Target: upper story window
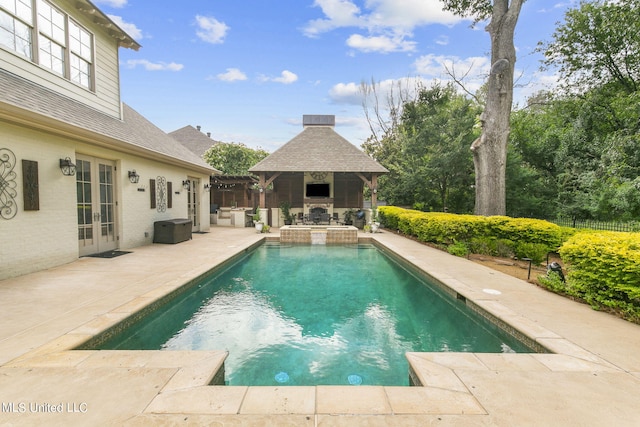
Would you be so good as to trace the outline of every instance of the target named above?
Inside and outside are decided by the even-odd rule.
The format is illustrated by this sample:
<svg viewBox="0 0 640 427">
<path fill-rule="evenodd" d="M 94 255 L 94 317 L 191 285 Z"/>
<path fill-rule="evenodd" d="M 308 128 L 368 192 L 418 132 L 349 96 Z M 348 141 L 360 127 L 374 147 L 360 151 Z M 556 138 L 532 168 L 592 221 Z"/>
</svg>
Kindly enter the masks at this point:
<svg viewBox="0 0 640 427">
<path fill-rule="evenodd" d="M 33 59 L 32 52 L 32 39 L 33 13 L 31 0 L 0 0 L 0 44 L 5 46 L 26 57 L 31 60 Z"/>
<path fill-rule="evenodd" d="M 0 44 L 5 46 L 50 70 L 88 89 L 92 89 L 93 61 L 93 35 L 46 0 L 37 0 L 37 17 L 34 21 L 33 0 L 0 0 Z"/>
</svg>

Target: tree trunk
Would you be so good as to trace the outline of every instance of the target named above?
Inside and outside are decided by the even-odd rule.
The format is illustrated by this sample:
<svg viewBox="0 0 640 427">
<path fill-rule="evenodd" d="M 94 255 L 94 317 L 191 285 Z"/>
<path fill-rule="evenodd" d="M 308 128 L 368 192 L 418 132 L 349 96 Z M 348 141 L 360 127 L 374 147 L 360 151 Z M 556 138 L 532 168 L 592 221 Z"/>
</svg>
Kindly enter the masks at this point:
<svg viewBox="0 0 640 427">
<path fill-rule="evenodd" d="M 488 82 L 487 99 L 485 110 L 481 116 L 482 134 L 472 145 L 475 171 L 476 187 L 475 214 L 480 215 L 504 215 L 506 211 L 506 187 L 505 182 L 507 151 L 507 146 L 510 130 L 510 118 L 513 96 L 514 69 L 516 58 L 514 43 L 514 33 L 523 0 L 512 0 L 509 6 L 509 0 L 494 0 L 491 21 L 486 28 L 491 38 L 491 71 Z"/>
</svg>

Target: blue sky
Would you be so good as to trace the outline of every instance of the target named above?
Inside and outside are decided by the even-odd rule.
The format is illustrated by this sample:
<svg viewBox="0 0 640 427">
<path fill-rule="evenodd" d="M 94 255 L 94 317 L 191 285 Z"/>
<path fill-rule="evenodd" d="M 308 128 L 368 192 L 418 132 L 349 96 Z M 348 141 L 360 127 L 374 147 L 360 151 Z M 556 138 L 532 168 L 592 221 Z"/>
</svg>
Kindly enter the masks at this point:
<svg viewBox="0 0 640 427">
<path fill-rule="evenodd" d="M 209 0 L 205 1 L 141 0 L 93 0 L 101 9 L 143 46 L 140 50 L 120 49 L 122 99 L 167 133 L 188 125 L 199 125 L 215 139 L 227 142 L 240 142 L 272 152 L 301 132 L 302 114 L 332 114 L 336 116 L 336 131 L 358 146 L 371 134 L 365 117 L 359 85 L 363 82 L 377 81 L 383 108 L 389 88 L 413 88 L 417 80 L 428 87 L 433 80 L 446 80 L 443 64 L 451 66 L 457 75 L 466 74 L 465 85 L 472 90 L 479 88 L 488 70 L 489 37 L 482 23 L 470 29 L 471 21 L 443 11 L 438 0 Z M 518 87 L 514 96 L 520 104 L 530 94 L 555 82 L 555 75 L 538 71 L 541 57 L 533 51 L 540 40 L 548 40 L 568 7 L 575 6 L 576 0 L 528 0 L 523 7 L 516 33 Z"/>
</svg>

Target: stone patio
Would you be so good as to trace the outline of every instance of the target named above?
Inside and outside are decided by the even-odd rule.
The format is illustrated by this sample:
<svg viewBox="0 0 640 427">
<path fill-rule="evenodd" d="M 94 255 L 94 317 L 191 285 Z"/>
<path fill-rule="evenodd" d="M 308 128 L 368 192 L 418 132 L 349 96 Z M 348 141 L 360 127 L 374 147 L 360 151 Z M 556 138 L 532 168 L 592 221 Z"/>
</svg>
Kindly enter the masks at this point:
<svg viewBox="0 0 640 427">
<path fill-rule="evenodd" d="M 636 426 L 640 417 L 640 327 L 461 258 L 457 258 L 386 231 L 360 236 L 372 238 L 425 271 L 477 306 L 554 352 L 547 354 L 412 353 L 407 356 L 421 387 L 344 386 L 270 387 L 214 386 L 222 380 L 218 372 L 226 355 L 224 351 L 190 352 L 148 351 L 71 351 L 74 346 L 265 238 L 250 228 L 216 228 L 177 245 L 156 244 L 134 249 L 132 253 L 111 259 L 85 258 L 54 269 L 0 281 L 0 425 L 175 425 L 373 426 L 474 425 L 499 426 Z M 276 229 L 267 237 L 278 238 Z"/>
</svg>

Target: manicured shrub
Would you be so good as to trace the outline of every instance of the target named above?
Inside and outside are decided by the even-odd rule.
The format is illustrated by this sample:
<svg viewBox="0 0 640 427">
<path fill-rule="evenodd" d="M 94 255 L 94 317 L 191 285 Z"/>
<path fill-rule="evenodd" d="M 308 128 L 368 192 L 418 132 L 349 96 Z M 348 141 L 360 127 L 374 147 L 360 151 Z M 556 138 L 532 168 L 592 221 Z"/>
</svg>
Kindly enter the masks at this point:
<svg viewBox="0 0 640 427">
<path fill-rule="evenodd" d="M 468 256 L 469 252 L 469 248 L 467 246 L 464 242 L 455 242 L 447 247 L 447 250 L 450 254 L 461 257 L 465 257 Z"/>
<path fill-rule="evenodd" d="M 537 265 L 542 263 L 546 258 L 547 254 L 550 252 L 548 247 L 544 244 L 538 243 L 521 242 L 516 245 L 515 256 L 521 259 L 524 258 L 528 258 L 532 260 L 532 263 Z"/>
<path fill-rule="evenodd" d="M 581 297 L 595 308 L 610 308 L 620 312 L 627 318 L 636 322 L 640 320 L 640 234 L 636 233 L 606 232 L 595 232 L 574 234 L 560 249 L 559 252 L 563 260 L 570 265 L 567 279 L 577 296 Z"/>
</svg>

